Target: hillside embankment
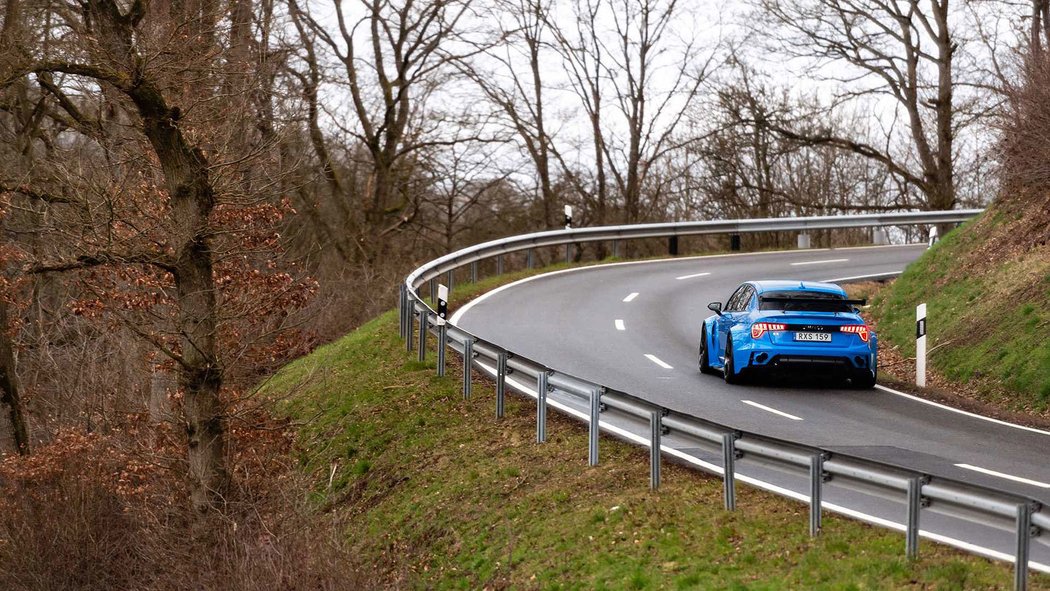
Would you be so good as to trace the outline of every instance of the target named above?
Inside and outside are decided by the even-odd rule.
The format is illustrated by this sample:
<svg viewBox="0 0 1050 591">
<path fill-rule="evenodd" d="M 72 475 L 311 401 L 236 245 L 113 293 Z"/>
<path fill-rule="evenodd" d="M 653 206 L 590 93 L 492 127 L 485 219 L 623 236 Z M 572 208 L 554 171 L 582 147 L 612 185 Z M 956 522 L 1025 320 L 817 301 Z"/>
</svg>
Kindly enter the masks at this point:
<svg viewBox="0 0 1050 591">
<path fill-rule="evenodd" d="M 963 406 L 968 400 L 978 406 L 997 408 L 1009 418 L 1028 416 L 1043 424 L 1050 418 L 1050 228 L 1050 193 L 1043 197 L 1020 197 L 998 200 L 984 214 L 947 235 L 906 270 L 898 280 L 875 295 L 871 312 L 879 331 L 884 373 L 904 381 L 913 380 L 915 348 L 915 306 L 926 302 L 928 309 L 928 365 L 931 371 L 930 382 L 935 390 L 951 392 Z"/>
</svg>

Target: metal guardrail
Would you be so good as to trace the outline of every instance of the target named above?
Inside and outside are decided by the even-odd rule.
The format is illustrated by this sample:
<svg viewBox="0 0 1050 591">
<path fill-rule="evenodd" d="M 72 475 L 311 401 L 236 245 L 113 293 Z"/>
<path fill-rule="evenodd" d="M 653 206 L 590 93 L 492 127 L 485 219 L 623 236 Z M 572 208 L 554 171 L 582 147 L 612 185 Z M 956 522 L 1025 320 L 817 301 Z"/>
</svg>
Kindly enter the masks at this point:
<svg viewBox="0 0 1050 591">
<path fill-rule="evenodd" d="M 917 557 L 921 511 L 935 505 L 942 513 L 977 514 L 996 526 L 1010 529 L 1015 533 L 1014 589 L 1026 589 L 1031 539 L 1050 527 L 1050 516 L 1035 499 L 839 453 L 735 429 L 677 411 L 540 364 L 439 319 L 435 311 L 416 292 L 430 280 L 470 264 L 472 279 L 477 280 L 477 261 L 521 250 L 600 241 L 710 234 L 852 228 L 961 222 L 977 215 L 981 210 L 695 222 L 599 227 L 534 233 L 491 241 L 454 252 L 423 265 L 410 274 L 400 289 L 400 331 L 409 351 L 416 347 L 420 361 L 425 360 L 428 334 L 437 334 L 437 374 L 445 375 L 447 347 L 464 356 L 463 398 L 471 397 L 474 367 L 485 368 L 496 380 L 496 415 L 502 417 L 509 374 L 515 374 L 514 385 L 536 400 L 536 442 L 545 442 L 548 399 L 553 393 L 578 401 L 589 430 L 588 463 L 598 464 L 601 414 L 610 412 L 649 423 L 650 485 L 655 490 L 660 484 L 661 438 L 673 434 L 721 451 L 722 465 L 710 470 L 723 476 L 725 509 L 736 509 L 735 461 L 749 456 L 769 461 L 809 477 L 810 534 L 816 536 L 821 528 L 823 485 L 832 478 L 873 487 L 886 493 L 902 495 L 907 507 L 905 554 L 910 558 Z M 416 342 L 416 317 L 420 325 Z"/>
</svg>

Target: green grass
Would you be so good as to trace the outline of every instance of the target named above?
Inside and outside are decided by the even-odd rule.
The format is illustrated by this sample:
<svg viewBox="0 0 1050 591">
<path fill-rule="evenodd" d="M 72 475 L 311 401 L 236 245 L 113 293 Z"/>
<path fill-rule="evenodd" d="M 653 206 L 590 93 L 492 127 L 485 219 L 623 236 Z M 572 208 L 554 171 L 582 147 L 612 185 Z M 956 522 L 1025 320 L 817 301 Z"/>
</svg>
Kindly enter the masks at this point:
<svg viewBox="0 0 1050 591">
<path fill-rule="evenodd" d="M 997 219 L 982 224 L 970 223 L 951 233 L 908 268 L 904 274 L 875 300 L 874 313 L 879 325 L 880 337 L 899 347 L 905 356 L 913 357 L 915 352 L 914 326 L 916 305 L 925 302 L 928 306 L 928 345 L 930 366 L 952 380 L 974 384 L 980 392 L 1011 410 L 1046 412 L 1050 403 L 1050 282 L 1045 278 L 1050 269 L 1050 259 L 1045 248 L 1019 253 L 998 263 L 971 271 L 971 261 L 979 260 L 986 236 L 998 227 Z"/>
<path fill-rule="evenodd" d="M 298 462 L 313 479 L 312 500 L 344 528 L 361 573 L 373 586 L 428 589 L 523 588 L 532 589 L 1006 589 L 1011 581 L 1010 568 L 924 541 L 920 561 L 905 560 L 903 535 L 832 516 L 825 517 L 825 531 L 816 540 L 808 537 L 805 505 L 742 486 L 736 512 L 723 512 L 720 480 L 665 463 L 664 485 L 658 493 L 648 491 L 647 451 L 603 437 L 600 466 L 588 468 L 586 430 L 555 413 L 550 418 L 548 444 L 534 443 L 534 406 L 530 401 L 509 396 L 504 420 L 495 420 L 493 388 L 479 382 L 470 401 L 461 400 L 458 359 L 450 354 L 449 376 L 436 378 L 432 354 L 420 364 L 397 336 L 397 316 L 392 311 L 341 339 L 289 365 L 264 386 L 264 394 L 280 399 L 282 410 L 298 423 Z M 459 301 L 495 284 L 491 281 L 479 286 L 463 286 L 455 293 Z M 1036 577 L 1032 588 L 1049 588 L 1046 579 Z"/>
</svg>

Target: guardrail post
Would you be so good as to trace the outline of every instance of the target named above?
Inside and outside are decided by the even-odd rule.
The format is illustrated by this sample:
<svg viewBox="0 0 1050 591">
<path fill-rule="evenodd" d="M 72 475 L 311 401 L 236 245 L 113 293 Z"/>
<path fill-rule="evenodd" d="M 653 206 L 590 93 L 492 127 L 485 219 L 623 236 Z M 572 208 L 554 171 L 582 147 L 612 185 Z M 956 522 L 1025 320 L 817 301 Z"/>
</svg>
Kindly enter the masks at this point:
<svg viewBox="0 0 1050 591">
<path fill-rule="evenodd" d="M 549 377 L 548 370 L 544 369 L 539 372 L 537 388 L 537 418 L 536 437 L 537 443 L 545 443 L 547 436 L 546 432 L 547 396 L 549 388 Z"/>
<path fill-rule="evenodd" d="M 533 249 L 527 249 L 526 264 L 527 269 L 532 269 L 534 265 L 534 253 Z"/>
<path fill-rule="evenodd" d="M 620 240 L 613 240 L 612 245 L 612 256 L 615 258 L 619 258 L 620 254 Z"/>
<path fill-rule="evenodd" d="M 810 508 L 809 531 L 811 537 L 816 537 L 820 532 L 822 528 L 822 487 L 824 475 L 823 465 L 824 461 L 824 454 L 816 454 L 811 456 L 810 471 Z"/>
<path fill-rule="evenodd" d="M 462 390 L 464 400 L 468 400 L 471 395 L 471 389 L 473 354 L 474 339 L 467 337 L 464 342 L 463 369 L 463 379 Z"/>
<path fill-rule="evenodd" d="M 725 433 L 723 437 L 722 445 L 723 449 L 723 461 L 724 479 L 723 477 L 725 510 L 730 511 L 734 511 L 736 507 L 735 490 L 735 461 L 736 457 L 735 442 L 737 435 L 736 433 Z"/>
<path fill-rule="evenodd" d="M 907 490 L 906 542 L 906 557 L 910 560 L 915 560 L 918 556 L 919 533 L 920 527 L 921 495 L 921 488 L 924 480 L 921 477 L 908 479 Z"/>
<path fill-rule="evenodd" d="M 443 321 L 438 327 L 438 340 L 437 363 L 437 377 L 443 377 L 446 373 L 446 350 L 448 338 L 447 331 L 447 326 Z"/>
<path fill-rule="evenodd" d="M 498 354 L 497 359 L 496 410 L 497 418 L 504 418 L 505 390 L 508 354 L 505 350 L 501 350 Z"/>
<path fill-rule="evenodd" d="M 478 283 L 478 261 L 473 261 L 470 266 L 470 279 L 471 283 Z"/>
<path fill-rule="evenodd" d="M 503 255 L 497 255 L 496 260 L 496 275 L 502 275 L 504 271 Z"/>
<path fill-rule="evenodd" d="M 565 245 L 565 263 L 568 264 L 571 262 L 571 250 L 572 244 L 571 243 Z"/>
<path fill-rule="evenodd" d="M 662 410 L 658 410 L 650 412 L 650 427 L 651 431 L 650 436 L 650 488 L 654 491 L 659 489 L 661 477 L 661 454 L 662 420 L 663 413 Z"/>
<path fill-rule="evenodd" d="M 890 243 L 888 234 L 886 230 L 881 228 L 876 228 L 873 233 L 873 245 L 887 245 Z"/>
<path fill-rule="evenodd" d="M 426 347 L 426 337 L 429 326 L 429 312 L 423 309 L 420 314 L 419 342 L 418 355 L 418 359 L 421 363 L 425 361 Z"/>
<path fill-rule="evenodd" d="M 591 390 L 590 395 L 589 436 L 589 448 L 588 461 L 590 466 L 594 466 L 598 465 L 599 457 L 598 443 L 599 433 L 599 421 L 601 390 L 597 388 Z"/>
<path fill-rule="evenodd" d="M 407 310 L 407 306 L 406 302 L 407 296 L 407 286 L 402 282 L 399 289 L 399 301 L 398 305 L 399 315 L 399 335 L 403 340 L 405 337 L 405 318 Z"/>
<path fill-rule="evenodd" d="M 677 256 L 679 252 L 678 247 L 678 235 L 673 235 L 668 238 L 668 252 L 669 256 Z"/>
<path fill-rule="evenodd" d="M 454 274 L 453 270 L 449 270 L 446 275 L 446 284 L 450 294 L 453 289 L 454 283 L 453 284 L 454 278 Z"/>
<path fill-rule="evenodd" d="M 741 251 L 741 239 L 739 234 L 732 234 L 730 237 L 730 251 Z"/>
<path fill-rule="evenodd" d="M 406 317 L 406 352 L 412 352 L 414 344 L 413 341 L 414 337 L 415 309 L 414 303 L 409 297 L 409 308 Z"/>
<path fill-rule="evenodd" d="M 1014 578 L 1014 591 L 1024 591 L 1027 587 L 1027 575 L 1030 550 L 1031 522 L 1031 507 L 1025 503 L 1017 505 L 1016 524 L 1016 544 Z"/>
<path fill-rule="evenodd" d="M 436 279 L 432 278 L 429 282 L 430 300 L 432 304 L 436 301 L 437 296 Z"/>
</svg>

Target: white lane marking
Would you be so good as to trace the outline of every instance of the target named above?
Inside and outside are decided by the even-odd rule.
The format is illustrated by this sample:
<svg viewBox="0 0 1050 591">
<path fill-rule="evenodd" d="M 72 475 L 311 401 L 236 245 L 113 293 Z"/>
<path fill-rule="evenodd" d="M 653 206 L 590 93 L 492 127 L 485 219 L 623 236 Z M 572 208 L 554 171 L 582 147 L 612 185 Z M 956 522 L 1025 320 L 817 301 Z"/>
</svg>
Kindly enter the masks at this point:
<svg viewBox="0 0 1050 591">
<path fill-rule="evenodd" d="M 742 400 L 743 403 L 780 416 L 797 421 L 802 421 L 802 418 L 755 402 L 748 400 Z"/>
<path fill-rule="evenodd" d="M 886 387 L 878 383 L 874 388 L 921 403 L 959 414 L 993 423 L 1043 435 L 1050 435 L 1050 431 L 1043 430 L 1031 427 L 1016 424 L 955 408 Z"/>
<path fill-rule="evenodd" d="M 621 319 L 617 319 L 613 322 L 615 323 L 615 328 L 619 331 L 624 331 L 626 330 L 624 322 L 625 321 Z"/>
<path fill-rule="evenodd" d="M 843 262 L 847 262 L 851 259 L 845 258 L 839 259 L 832 259 L 824 260 L 810 261 L 798 262 L 790 263 L 791 266 L 800 266 L 822 264 L 834 263 Z"/>
<path fill-rule="evenodd" d="M 901 275 L 904 271 L 894 271 L 890 272 L 843 277 L 823 280 L 821 282 L 837 282 L 861 279 L 870 279 L 894 277 Z"/>
<path fill-rule="evenodd" d="M 996 471 L 967 464 L 954 464 L 957 467 L 1009 480 L 1042 488 L 1050 489 L 1050 484 L 1045 483 Z"/>
<path fill-rule="evenodd" d="M 709 272 L 702 272 L 704 273 L 699 273 L 681 276 L 676 277 L 676 280 L 682 280 L 694 278 L 708 276 L 712 274 Z"/>
<path fill-rule="evenodd" d="M 919 536 L 938 542 L 953 546 L 972 553 L 1010 563 L 1015 561 L 1014 555 L 981 546 L 955 538 L 920 529 Z M 821 505 L 823 509 L 893 530 L 903 532 L 907 529 L 904 524 L 845 507 L 839 504 L 822 501 Z M 791 499 L 809 503 L 810 496 L 737 472 L 736 476 L 737 480 Z M 721 467 L 698 458 L 668 445 L 661 445 L 661 451 L 716 475 L 723 475 L 724 471 Z M 605 421 L 598 420 L 600 429 L 618 436 L 646 448 L 650 447 L 649 439 Z M 585 423 L 589 420 L 588 414 L 548 398 L 548 406 L 556 409 Z M 534 390 L 535 386 L 526 385 L 508 376 L 505 382 L 520 393 L 535 399 L 537 396 Z M 1029 560 L 1028 568 L 1050 574 L 1050 565 Z M 475 364 L 494 378 L 497 373 L 494 367 L 479 362 Z"/>
<path fill-rule="evenodd" d="M 638 292 L 632 292 L 621 301 L 626 302 L 628 303 L 634 300 L 639 294 Z"/>
<path fill-rule="evenodd" d="M 645 354 L 645 357 L 657 365 L 664 369 L 673 369 L 672 366 L 664 362 L 655 356 L 651 354 Z"/>
</svg>

